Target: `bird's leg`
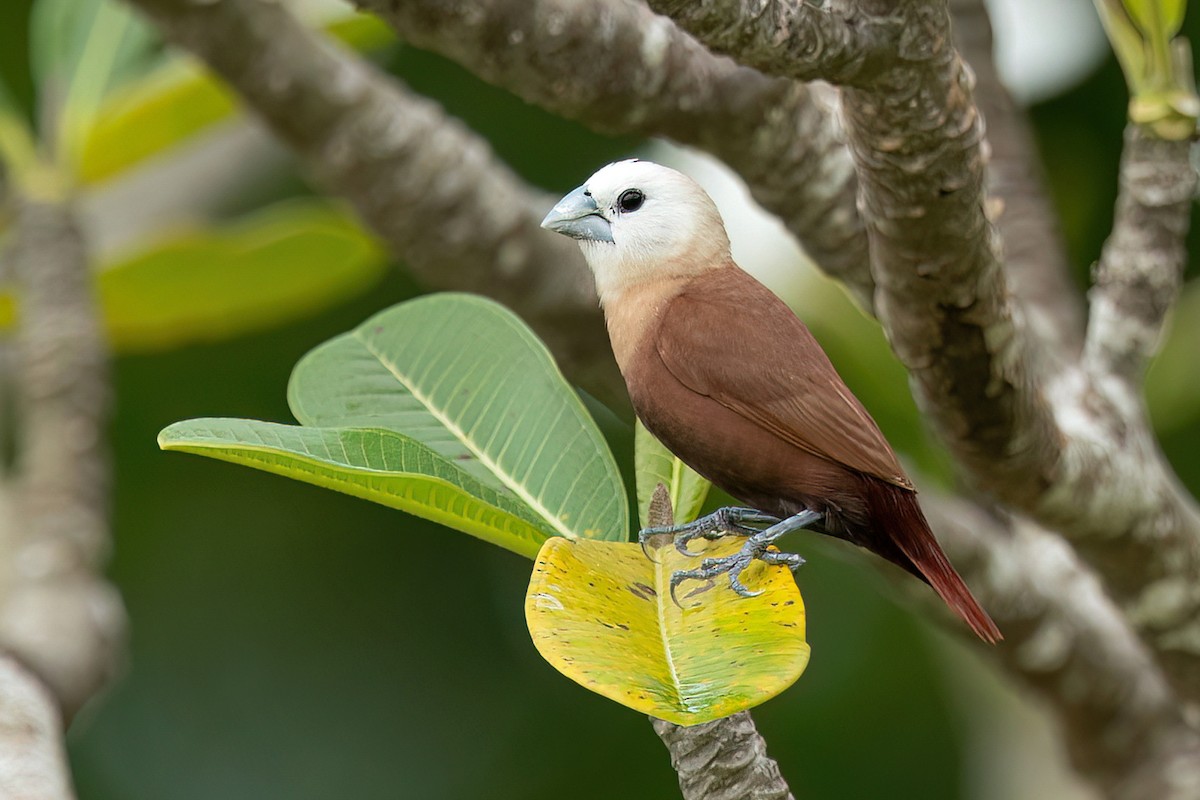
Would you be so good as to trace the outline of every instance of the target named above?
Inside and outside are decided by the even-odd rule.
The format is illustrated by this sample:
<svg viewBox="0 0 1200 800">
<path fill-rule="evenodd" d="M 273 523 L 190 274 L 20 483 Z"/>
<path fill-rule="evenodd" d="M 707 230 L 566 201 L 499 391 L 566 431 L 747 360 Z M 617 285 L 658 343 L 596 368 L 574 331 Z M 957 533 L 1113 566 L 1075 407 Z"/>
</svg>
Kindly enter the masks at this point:
<svg viewBox="0 0 1200 800">
<path fill-rule="evenodd" d="M 639 543 L 645 553 L 648 540 L 656 536 L 663 535 L 672 535 L 675 547 L 683 554 L 689 556 L 701 555 L 687 549 L 687 543 L 698 538 L 713 540 L 731 535 L 754 536 L 763 530 L 755 526 L 779 524 L 781 519 L 750 508 L 726 507 L 686 524 L 671 526 L 651 527 L 641 530 L 638 535 Z"/>
<path fill-rule="evenodd" d="M 676 595 L 677 587 L 686 580 L 710 580 L 722 574 L 728 574 L 731 588 L 742 597 L 758 596 L 762 591 L 751 591 L 740 580 L 741 574 L 756 558 L 768 564 L 789 566 L 794 572 L 805 560 L 797 554 L 769 551 L 769 546 L 777 539 L 787 533 L 808 527 L 822 518 L 822 513 L 805 510 L 751 535 L 738 553 L 723 558 L 705 558 L 697 569 L 675 571 L 670 578 L 670 591 L 673 601 L 679 605 Z"/>
</svg>

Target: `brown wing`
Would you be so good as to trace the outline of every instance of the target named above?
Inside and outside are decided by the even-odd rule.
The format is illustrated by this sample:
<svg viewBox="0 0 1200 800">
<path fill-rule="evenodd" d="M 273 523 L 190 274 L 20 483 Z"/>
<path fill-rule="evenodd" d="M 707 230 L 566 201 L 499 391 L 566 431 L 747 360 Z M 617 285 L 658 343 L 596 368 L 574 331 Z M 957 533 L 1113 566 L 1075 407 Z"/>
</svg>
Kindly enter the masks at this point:
<svg viewBox="0 0 1200 800">
<path fill-rule="evenodd" d="M 804 450 L 906 489 L 913 489 L 889 444 L 871 417 L 846 386 L 806 326 L 771 291 L 735 265 L 697 276 L 672 300 L 660 318 L 656 347 L 665 365 L 680 382 Z"/>
</svg>

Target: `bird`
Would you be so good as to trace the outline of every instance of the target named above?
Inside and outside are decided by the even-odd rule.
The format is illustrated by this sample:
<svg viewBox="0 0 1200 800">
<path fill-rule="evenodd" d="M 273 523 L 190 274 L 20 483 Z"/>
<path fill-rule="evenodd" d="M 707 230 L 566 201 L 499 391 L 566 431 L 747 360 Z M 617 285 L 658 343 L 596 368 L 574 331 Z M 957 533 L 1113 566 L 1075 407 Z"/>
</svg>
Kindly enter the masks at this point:
<svg viewBox="0 0 1200 800">
<path fill-rule="evenodd" d="M 1003 637 L 944 554 L 923 513 L 915 489 L 878 425 L 848 388 L 806 325 L 774 293 L 734 262 L 723 220 L 710 196 L 689 176 L 654 162 L 632 159 L 606 165 L 557 203 L 542 222 L 542 227 L 577 240 L 593 276 L 612 346 L 635 413 L 647 429 L 678 458 L 745 506 L 720 510 L 688 525 L 642 531 L 642 539 L 666 529 L 684 553 L 689 540 L 739 534 L 749 537 L 735 556 L 705 559 L 698 569 L 675 572 L 671 579 L 672 596 L 682 581 L 726 575 L 738 594 L 752 595 L 739 577 L 753 559 L 797 568 L 804 559 L 769 546 L 782 534 L 804 527 L 840 538 L 887 559 L 928 584 L 981 639 L 993 644 Z"/>
</svg>

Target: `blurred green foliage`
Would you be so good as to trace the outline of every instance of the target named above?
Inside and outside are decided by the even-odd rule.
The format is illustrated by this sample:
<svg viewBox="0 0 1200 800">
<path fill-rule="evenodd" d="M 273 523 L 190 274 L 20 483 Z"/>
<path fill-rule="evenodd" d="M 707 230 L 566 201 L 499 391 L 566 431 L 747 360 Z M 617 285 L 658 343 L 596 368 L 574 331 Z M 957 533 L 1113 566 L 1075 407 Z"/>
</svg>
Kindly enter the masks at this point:
<svg viewBox="0 0 1200 800">
<path fill-rule="evenodd" d="M 382 798 L 670 798 L 678 794 L 666 756 L 644 719 L 562 680 L 533 650 L 521 614 L 529 562 L 466 537 L 440 536 L 430 525 L 391 510 L 271 476 L 200 460 L 167 457 L 155 448 L 155 434 L 173 420 L 215 414 L 289 420 L 282 390 L 292 364 L 312 346 L 420 290 L 398 270 L 385 276 L 374 290 L 302 320 L 297 315 L 238 339 L 194 342 L 173 352 L 123 355 L 114 366 L 118 402 L 112 430 L 116 476 L 112 576 L 124 595 L 133 625 L 129 664 L 122 679 L 75 721 L 69 739 L 82 800 Z M 809 612 L 808 636 L 816 655 L 799 684 L 755 713 L 761 729 L 799 794 L 816 797 L 960 798 L 965 792 L 965 709 L 954 707 L 937 636 L 886 601 L 883 583 L 857 551 L 811 536 L 796 543 L 809 561 L 798 575 Z M 1033 110 L 1037 134 L 1081 289 L 1110 224 L 1125 107 L 1124 79 L 1114 59 L 1079 86 Z M 421 51 L 401 46 L 387 55 L 386 66 L 487 136 L 503 158 L 537 184 L 561 191 L 599 164 L 625 153 L 632 141 L 601 137 L 530 107 Z M 855 333 L 839 335 L 836 317 L 813 325 L 850 383 L 903 451 L 921 449 L 901 371 L 878 355 L 878 334 L 861 350 Z M 0 74 L 15 104 L 32 117 L 36 102 L 28 65 L 29 0 L 0 2 Z M 1172 388 L 1164 448 L 1193 492 L 1200 488 L 1200 415 Z M 1196 353 L 1185 345 L 1153 378 L 1173 386 L 1200 386 Z M 600 421 L 616 452 L 629 454 L 633 430 L 607 417 Z M 1196 315 L 1176 315 L 1176 340 L 1196 342 Z M 305 189 L 294 177 L 280 181 L 278 195 Z M 1192 230 L 1190 275 L 1197 275 L 1198 233 Z M 1200 29 L 1194 13 L 1182 32 L 1194 40 Z"/>
</svg>

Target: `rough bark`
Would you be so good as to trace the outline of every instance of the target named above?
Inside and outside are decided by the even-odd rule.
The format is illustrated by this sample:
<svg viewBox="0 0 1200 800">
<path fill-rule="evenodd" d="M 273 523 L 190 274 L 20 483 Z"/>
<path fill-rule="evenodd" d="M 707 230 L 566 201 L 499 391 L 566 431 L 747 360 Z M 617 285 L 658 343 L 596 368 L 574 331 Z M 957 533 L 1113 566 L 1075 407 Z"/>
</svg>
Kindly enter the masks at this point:
<svg viewBox="0 0 1200 800">
<path fill-rule="evenodd" d="M 98 575 L 108 554 L 108 457 L 103 441 L 109 400 L 105 340 L 95 314 L 85 250 L 70 208 L 56 200 L 18 200 L 14 241 L 5 261 L 20 285 L 22 302 L 15 377 L 20 425 L 16 481 L 8 494 L 0 539 L 0 642 L 48 685 L 67 719 L 113 677 L 124 641 L 124 611 L 115 590 Z"/>
<path fill-rule="evenodd" d="M 69 800 L 73 795 L 63 741 L 63 728 L 82 705 L 109 683 L 117 668 L 124 644 L 125 616 L 119 595 L 100 575 L 109 550 L 108 511 L 108 465 L 104 431 L 107 422 L 108 384 L 105 341 L 94 311 L 86 253 L 72 210 L 51 188 L 13 197 L 12 239 L 2 261 L 21 298 L 19 329 L 14 350 L 4 354 L 5 399 L 15 395 L 18 427 L 16 469 L 0 483 L 0 795 L 18 800 Z"/>
<path fill-rule="evenodd" d="M 855 205 L 855 177 L 836 122 L 803 84 L 768 77 L 713 55 L 665 19 L 628 0 L 594 3 L 546 0 L 354 0 L 360 7 L 380 14 L 407 41 L 455 60 L 485 79 L 551 111 L 578 120 L 601 131 L 662 136 L 706 150 L 726 162 L 745 179 L 756 201 L 781 219 L 823 271 L 844 282 L 860 304 L 869 309 L 873 300 L 866 239 Z"/>
<path fill-rule="evenodd" d="M 713 0 L 697 3 L 692 0 L 648 0 L 647 5 L 655 11 L 672 18 L 715 52 L 735 55 L 739 62 L 772 73 L 803 81 L 824 80 L 837 85 L 868 85 L 888 67 L 901 33 L 899 26 L 886 18 L 860 18 L 850 10 L 822 8 L 803 0 Z"/>
<path fill-rule="evenodd" d="M 1004 265 L 1014 294 L 1019 298 L 1032 333 L 1049 346 L 1041 349 L 1051 358 L 1076 357 L 1083 344 L 1084 312 L 1081 296 L 1072 280 L 1057 216 L 1044 185 L 1040 161 L 1028 117 L 1003 85 L 994 60 L 992 30 L 985 3 L 980 0 L 952 0 L 955 42 L 975 74 L 975 98 L 985 125 L 988 149 L 987 168 L 985 172 L 989 215 L 1002 236 Z"/>
<path fill-rule="evenodd" d="M 775 761 L 766 754 L 766 747 L 748 712 L 743 711 L 717 721 L 689 727 L 682 727 L 662 720 L 652 719 L 652 725 L 670 752 L 672 765 L 678 773 L 682 797 L 686 800 L 792 800 L 793 796 L 782 776 Z"/>
<path fill-rule="evenodd" d="M 53 697 L 40 680 L 10 656 L 0 656 L 0 795 L 8 800 L 73 800 L 75 796 L 69 781 L 69 772 L 63 740 L 61 713 Z"/>
<path fill-rule="evenodd" d="M 1060 726 L 1073 765 L 1108 797 L 1132 800 L 1144 798 L 1193 798 L 1200 792 L 1200 735 L 1164 672 L 1120 608 L 1107 595 L 1096 575 L 1061 537 L 1024 518 L 1010 519 L 965 500 L 923 493 L 923 505 L 940 540 L 1005 634 L 1005 645 L 993 651 L 1009 675 L 1040 699 Z"/>
</svg>

